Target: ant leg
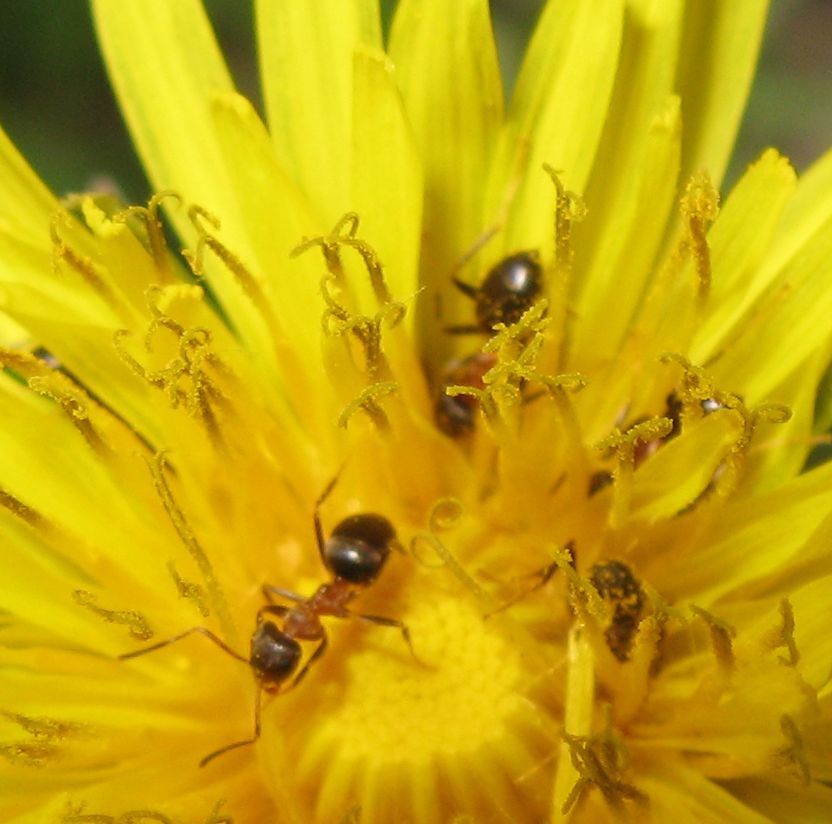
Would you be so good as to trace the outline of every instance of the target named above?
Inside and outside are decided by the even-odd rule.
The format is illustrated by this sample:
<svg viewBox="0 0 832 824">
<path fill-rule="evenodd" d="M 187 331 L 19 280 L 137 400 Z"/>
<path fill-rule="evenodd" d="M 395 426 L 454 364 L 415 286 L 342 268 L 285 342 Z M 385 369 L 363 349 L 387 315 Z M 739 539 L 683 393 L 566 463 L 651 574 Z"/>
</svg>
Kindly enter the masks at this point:
<svg viewBox="0 0 832 824">
<path fill-rule="evenodd" d="M 262 689 L 258 686 L 255 702 L 254 713 L 254 732 L 251 738 L 233 743 L 225 746 L 211 753 L 203 758 L 199 763 L 199 767 L 202 768 L 221 755 L 238 748 L 256 743 L 261 735 L 261 713 Z"/>
<path fill-rule="evenodd" d="M 324 654 L 328 646 L 328 636 L 324 634 L 320 643 L 302 668 L 295 677 L 287 688 L 282 692 L 285 692 L 296 687 L 307 674 L 312 665 Z"/>
<path fill-rule="evenodd" d="M 272 585 L 264 584 L 261 589 L 264 596 L 270 603 L 273 603 L 272 596 L 275 595 L 297 603 L 304 603 L 307 599 L 300 595 L 294 592 L 277 587 Z"/>
<path fill-rule="evenodd" d="M 369 623 L 383 626 L 396 627 L 401 631 L 403 638 L 409 649 L 411 656 L 421 665 L 425 666 L 424 662 L 416 655 L 412 642 L 411 634 L 407 625 L 398 620 L 383 616 L 368 614 L 362 614 L 349 612 L 349 617 L 354 617 Z"/>
<path fill-rule="evenodd" d="M 262 623 L 263 615 L 277 615 L 282 617 L 292 610 L 290 607 L 284 605 L 272 604 L 268 604 L 260 607 L 257 612 L 256 621 L 258 626 Z"/>
<path fill-rule="evenodd" d="M 200 634 L 207 638 L 232 657 L 245 663 L 248 663 L 248 659 L 240 655 L 232 649 L 221 639 L 210 630 L 204 627 L 193 627 L 173 637 L 141 649 L 119 655 L 117 659 L 125 660 L 143 655 L 177 642 L 195 633 Z"/>
<path fill-rule="evenodd" d="M 485 614 L 482 618 L 486 619 L 506 610 L 545 586 L 559 569 L 558 562 L 554 561 L 546 567 L 534 574 L 539 575 L 539 580 L 523 592 L 512 598 L 500 606 Z"/>
<path fill-rule="evenodd" d="M 477 295 L 477 288 L 460 280 L 456 277 L 452 277 L 451 280 L 458 290 L 471 299 L 476 299 Z"/>
<path fill-rule="evenodd" d="M 470 297 L 475 297 L 476 293 L 476 288 L 464 283 L 460 281 L 455 277 L 456 273 L 462 270 L 482 249 L 496 234 L 504 221 L 504 217 L 500 217 L 496 223 L 481 233 L 456 263 L 450 273 L 452 282 L 466 294 Z"/>
</svg>

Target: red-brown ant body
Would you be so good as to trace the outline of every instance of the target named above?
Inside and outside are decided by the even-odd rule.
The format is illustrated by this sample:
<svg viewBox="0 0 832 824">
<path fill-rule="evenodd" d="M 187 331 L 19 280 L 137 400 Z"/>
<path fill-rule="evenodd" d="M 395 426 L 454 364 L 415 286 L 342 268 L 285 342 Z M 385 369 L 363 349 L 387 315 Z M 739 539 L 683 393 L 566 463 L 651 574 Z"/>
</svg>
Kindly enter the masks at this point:
<svg viewBox="0 0 832 824">
<path fill-rule="evenodd" d="M 449 386 L 458 385 L 483 389 L 485 385 L 483 379 L 484 375 L 497 363 L 497 356 L 493 353 L 478 352 L 464 358 L 452 360 L 444 370 L 441 383 L 437 392 L 434 408 L 434 417 L 439 429 L 451 438 L 461 438 L 472 433 L 475 426 L 476 415 L 480 404 L 475 396 L 466 394 L 448 395 L 444 390 Z"/>
<path fill-rule="evenodd" d="M 319 514 L 320 507 L 334 488 L 337 476 L 327 487 L 316 502 L 313 517 L 317 546 L 323 564 L 333 577 L 308 597 L 270 585 L 263 585 L 263 593 L 270 602 L 275 595 L 293 602 L 292 606 L 270 603 L 259 607 L 255 631 L 251 637 L 249 658 L 240 655 L 209 629 L 196 627 L 148 647 L 121 655 L 121 660 L 137 657 L 169 645 L 194 634 L 202 634 L 232 657 L 249 665 L 258 684 L 253 737 L 224 746 L 200 760 L 200 768 L 228 751 L 255 743 L 261 735 L 261 694 L 284 692 L 297 686 L 328 647 L 328 636 L 320 617 L 356 618 L 371 623 L 399 628 L 413 655 L 409 630 L 401 621 L 383 616 L 354 613 L 347 607 L 363 588 L 373 583 L 381 572 L 396 541 L 395 529 L 386 517 L 372 513 L 362 513 L 346 517 L 334 527 L 329 538 L 325 538 Z M 295 674 L 303 655 L 300 641 L 319 641 L 317 646 L 301 669 Z M 265 617 L 278 615 L 282 620 L 282 627 Z M 284 683 L 294 674 L 287 687 Z"/>
</svg>

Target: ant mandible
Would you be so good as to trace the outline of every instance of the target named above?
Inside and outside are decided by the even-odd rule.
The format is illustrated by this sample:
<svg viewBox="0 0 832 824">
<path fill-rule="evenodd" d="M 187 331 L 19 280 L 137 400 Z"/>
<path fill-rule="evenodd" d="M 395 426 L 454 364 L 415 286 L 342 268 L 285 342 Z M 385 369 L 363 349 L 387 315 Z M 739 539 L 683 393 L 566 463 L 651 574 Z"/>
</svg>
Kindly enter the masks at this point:
<svg viewBox="0 0 832 824">
<path fill-rule="evenodd" d="M 337 474 L 316 501 L 313 517 L 317 546 L 323 564 L 332 575 L 332 580 L 319 586 L 309 598 L 272 585 L 263 585 L 264 596 L 271 602 L 258 608 L 255 630 L 251 637 L 249 658 L 242 656 L 206 627 L 194 627 L 173 637 L 144 648 L 120 655 L 121 660 L 137 657 L 172 644 L 194 634 L 203 635 L 232 657 L 250 666 L 257 682 L 253 735 L 249 738 L 226 745 L 204 757 L 198 764 L 203 767 L 216 758 L 232 750 L 255 743 L 261 735 L 261 697 L 263 692 L 274 694 L 287 691 L 298 685 L 328 647 L 328 635 L 320 619 L 324 616 L 359 619 L 371 623 L 398 628 L 415 660 L 410 633 L 404 622 L 389 617 L 351 612 L 348 606 L 363 588 L 373 583 L 381 572 L 396 541 L 395 529 L 386 517 L 373 513 L 360 513 L 346 517 L 335 526 L 327 540 L 324 534 L 319 510 L 332 491 L 338 479 Z M 300 641 L 319 641 L 318 645 L 287 687 L 282 687 L 298 668 L 302 657 Z M 271 603 L 273 595 L 292 601 L 292 606 Z M 264 616 L 282 617 L 282 628 Z"/>
</svg>

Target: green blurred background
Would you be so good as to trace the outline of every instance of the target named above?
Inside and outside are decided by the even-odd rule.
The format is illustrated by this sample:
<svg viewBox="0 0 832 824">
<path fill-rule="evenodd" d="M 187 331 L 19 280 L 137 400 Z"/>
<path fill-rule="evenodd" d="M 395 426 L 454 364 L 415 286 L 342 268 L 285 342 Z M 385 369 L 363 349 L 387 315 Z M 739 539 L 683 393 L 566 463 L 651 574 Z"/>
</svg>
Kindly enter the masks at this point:
<svg viewBox="0 0 832 824">
<path fill-rule="evenodd" d="M 98 177 L 113 178 L 129 200 L 140 201 L 147 197 L 147 185 L 115 106 L 97 49 L 86 0 L 0 0 L 0 121 L 47 183 L 59 194 L 86 188 Z M 832 144 L 832 2 L 828 0 L 773 0 L 763 57 L 729 179 L 733 179 L 768 144 L 782 149 L 801 170 Z M 258 100 L 251 4 L 248 0 L 204 0 L 241 90 Z M 494 18 L 507 85 L 511 83 L 530 30 L 544 0 L 492 0 Z M 388 22 L 395 0 L 382 0 L 385 18 Z"/>
</svg>

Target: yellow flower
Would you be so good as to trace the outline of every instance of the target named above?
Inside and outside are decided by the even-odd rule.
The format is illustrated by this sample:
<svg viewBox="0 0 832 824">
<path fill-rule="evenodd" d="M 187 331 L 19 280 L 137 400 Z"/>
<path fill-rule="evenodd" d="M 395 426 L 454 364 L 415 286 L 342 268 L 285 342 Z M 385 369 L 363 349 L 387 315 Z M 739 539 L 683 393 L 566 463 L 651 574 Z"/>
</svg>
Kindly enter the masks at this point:
<svg viewBox="0 0 832 824">
<path fill-rule="evenodd" d="M 831 422 L 828 391 L 813 405 L 832 347 L 832 154 L 798 180 L 785 159 L 767 150 L 720 207 L 717 191 L 757 58 L 765 1 L 553 0 L 546 5 L 506 113 L 485 0 L 401 0 L 385 52 L 375 0 L 258 1 L 257 28 L 267 127 L 232 85 L 198 0 L 93 0 L 93 12 L 113 84 L 156 192 L 146 208 L 125 208 L 93 194 L 56 202 L 3 135 L 0 145 L 0 292 L 8 323 L 0 396 L 3 539 L 0 818 L 41 824 L 393 822 L 824 821 L 832 808 L 831 463 L 805 470 L 807 455 Z M 182 253 L 162 226 L 162 211 L 181 240 Z"/>
</svg>

